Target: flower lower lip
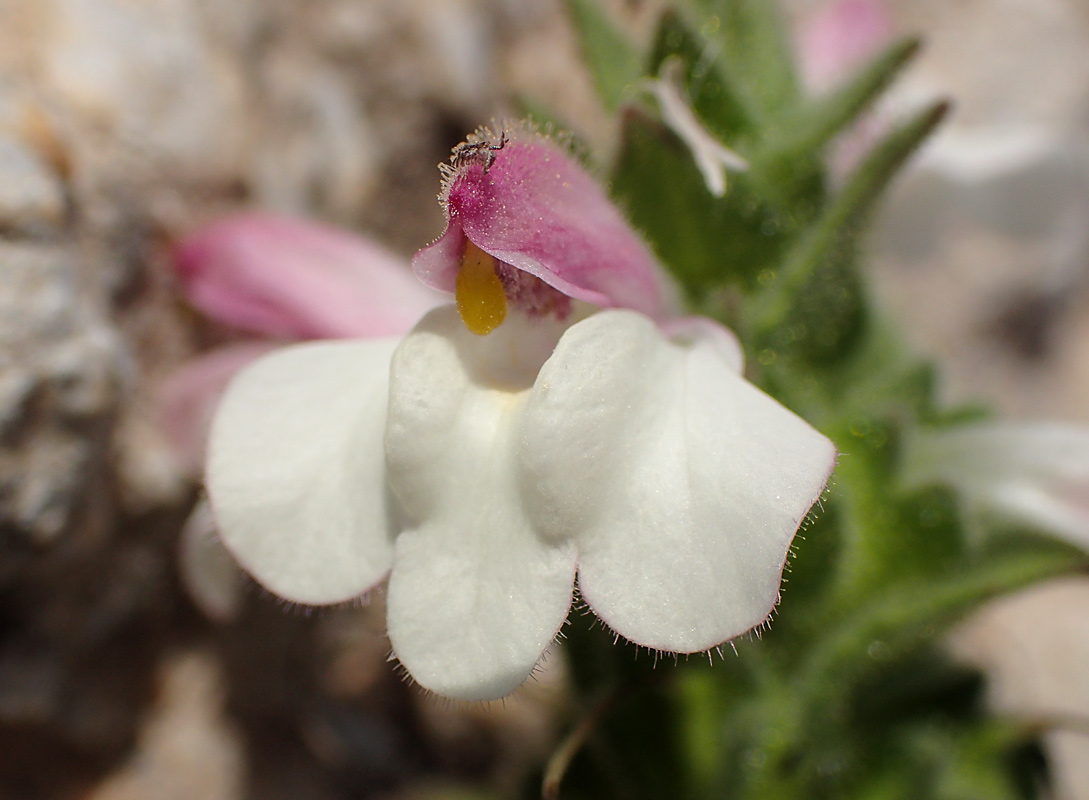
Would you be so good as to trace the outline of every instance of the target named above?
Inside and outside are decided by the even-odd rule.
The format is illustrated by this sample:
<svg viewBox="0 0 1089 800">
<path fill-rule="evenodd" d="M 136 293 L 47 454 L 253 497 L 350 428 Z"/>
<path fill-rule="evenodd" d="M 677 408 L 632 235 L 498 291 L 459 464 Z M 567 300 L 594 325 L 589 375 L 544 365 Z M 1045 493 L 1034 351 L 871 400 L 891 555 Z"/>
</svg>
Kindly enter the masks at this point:
<svg viewBox="0 0 1089 800">
<path fill-rule="evenodd" d="M 614 631 L 647 647 L 683 652 L 707 649 L 762 622 L 777 600 L 780 571 L 798 523 L 821 492 L 836 457 L 830 441 L 743 380 L 721 349 L 692 330 L 686 347 L 668 341 L 654 322 L 632 311 L 607 310 L 570 323 L 516 313 L 488 337 L 469 332 L 452 305 L 432 311 L 395 349 L 393 341 L 299 345 L 267 356 L 245 372 L 227 393 L 213 432 L 207 483 L 224 541 L 247 569 L 274 592 L 304 603 L 334 602 L 363 593 L 390 572 L 389 625 L 394 651 L 417 681 L 436 692 L 465 699 L 491 699 L 515 689 L 530 673 L 568 614 L 576 571 L 583 597 Z"/>
</svg>

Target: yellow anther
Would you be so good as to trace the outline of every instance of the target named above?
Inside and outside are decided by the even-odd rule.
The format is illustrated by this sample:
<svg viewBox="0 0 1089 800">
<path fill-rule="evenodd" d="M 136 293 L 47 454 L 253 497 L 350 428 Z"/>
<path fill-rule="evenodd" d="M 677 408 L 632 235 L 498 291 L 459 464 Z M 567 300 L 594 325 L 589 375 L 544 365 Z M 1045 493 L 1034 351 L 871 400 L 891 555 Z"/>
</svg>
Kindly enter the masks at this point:
<svg viewBox="0 0 1089 800">
<path fill-rule="evenodd" d="M 476 335 L 486 335 L 502 324 L 507 312 L 507 301 L 504 287 L 496 272 L 496 263 L 494 257 L 483 251 L 467 239 L 455 285 L 455 296 L 458 312 L 467 329 Z"/>
</svg>

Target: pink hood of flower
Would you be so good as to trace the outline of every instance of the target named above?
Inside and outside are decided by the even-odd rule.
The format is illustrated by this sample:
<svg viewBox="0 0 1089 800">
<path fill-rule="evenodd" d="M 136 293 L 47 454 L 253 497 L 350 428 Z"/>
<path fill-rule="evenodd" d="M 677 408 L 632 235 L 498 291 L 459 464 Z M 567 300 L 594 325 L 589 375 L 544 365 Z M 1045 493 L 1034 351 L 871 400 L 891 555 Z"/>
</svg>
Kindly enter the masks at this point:
<svg viewBox="0 0 1089 800">
<path fill-rule="evenodd" d="M 534 276 L 568 296 L 602 307 L 630 308 L 659 320 L 676 314 L 675 288 L 641 239 L 632 230 L 595 181 L 562 148 L 543 136 L 525 131 L 513 131 L 503 140 L 481 134 L 460 149 L 469 154 L 454 158 L 441 198 L 449 223 L 440 238 L 416 254 L 412 268 L 427 286 L 452 294 L 466 239 L 497 259 Z"/>
</svg>

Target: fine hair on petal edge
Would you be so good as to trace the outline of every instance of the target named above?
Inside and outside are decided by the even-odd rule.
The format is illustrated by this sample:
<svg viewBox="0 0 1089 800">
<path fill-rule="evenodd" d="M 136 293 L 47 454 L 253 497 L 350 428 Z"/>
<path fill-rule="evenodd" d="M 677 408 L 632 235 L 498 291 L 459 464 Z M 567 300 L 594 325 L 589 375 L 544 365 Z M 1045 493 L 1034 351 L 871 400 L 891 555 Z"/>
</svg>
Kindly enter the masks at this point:
<svg viewBox="0 0 1089 800">
<path fill-rule="evenodd" d="M 634 647 L 634 659 L 638 660 L 641 653 L 645 650 L 647 655 L 653 659 L 653 667 L 656 668 L 659 660 L 671 656 L 676 664 L 682 656 L 686 661 L 693 656 L 704 656 L 713 664 L 713 654 L 717 653 L 721 660 L 725 660 L 724 647 L 729 644 L 736 657 L 738 653 L 736 643 L 737 639 L 759 639 L 763 630 L 769 627 L 771 614 L 757 625 L 731 638 L 705 649 L 685 653 L 657 648 L 640 644 L 628 638 L 614 629 L 595 613 L 582 597 L 576 583 L 571 609 L 580 613 L 583 618 L 590 617 L 591 621 L 588 630 L 593 631 L 599 624 L 604 635 L 612 635 L 614 647 L 622 643 Z M 571 623 L 568 617 L 567 624 Z"/>
<path fill-rule="evenodd" d="M 400 660 L 391 647 L 387 652 L 386 662 L 392 665 L 392 669 L 402 683 L 412 688 L 422 697 L 444 709 L 488 709 L 498 706 L 505 709 L 508 701 L 515 702 L 526 692 L 529 684 L 540 685 L 540 675 L 548 658 L 556 658 L 551 649 L 558 642 L 555 637 L 552 642 L 537 661 L 526 678 L 517 688 L 505 695 L 490 700 L 482 699 L 474 700 L 452 697 L 426 688 L 418 682 Z"/>
<path fill-rule="evenodd" d="M 367 608 L 376 597 L 382 595 L 385 589 L 385 580 L 359 594 L 336 603 L 311 604 L 299 602 L 282 596 L 265 587 L 246 572 L 242 571 L 245 581 L 243 585 L 245 591 L 265 599 L 272 601 L 284 611 L 298 618 L 321 617 L 329 613 L 345 609 Z"/>
<path fill-rule="evenodd" d="M 798 540 L 805 541 L 804 533 L 815 524 L 818 517 L 825 512 L 824 501 L 832 495 L 836 476 L 835 469 L 838 464 L 841 453 L 837 452 L 835 465 L 831 474 L 822 491 L 810 507 L 800 523 L 788 548 L 787 555 L 783 570 L 781 581 L 781 587 L 788 582 L 786 575 L 792 571 L 792 562 L 797 556 L 795 545 Z M 773 616 L 781 600 L 781 591 L 780 596 L 772 610 Z"/>
<path fill-rule="evenodd" d="M 475 146 L 486 144 L 498 144 L 505 136 L 508 143 L 518 138 L 543 140 L 557 147 L 574 160 L 601 186 L 601 181 L 588 158 L 588 152 L 576 139 L 573 134 L 563 129 L 557 129 L 553 122 L 539 123 L 531 117 L 517 118 L 504 117 L 492 120 L 489 124 L 480 126 L 468 135 L 465 140 L 454 147 L 447 161 L 437 164 L 442 178 L 438 198 L 440 204 L 445 210 L 452 181 L 461 171 L 456 163 L 458 151 L 466 145 Z"/>
</svg>

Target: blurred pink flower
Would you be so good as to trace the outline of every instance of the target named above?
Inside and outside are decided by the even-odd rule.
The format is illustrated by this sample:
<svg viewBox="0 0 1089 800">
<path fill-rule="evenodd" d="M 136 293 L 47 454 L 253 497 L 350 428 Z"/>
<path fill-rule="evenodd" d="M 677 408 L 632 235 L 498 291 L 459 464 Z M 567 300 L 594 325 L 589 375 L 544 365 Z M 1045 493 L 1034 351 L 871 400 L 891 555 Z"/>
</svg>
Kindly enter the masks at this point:
<svg viewBox="0 0 1089 800">
<path fill-rule="evenodd" d="M 891 42 L 895 31 L 892 18 L 887 6 L 882 0 L 833 0 L 802 24 L 797 36 L 800 71 L 806 86 L 812 94 L 819 95 L 833 89 L 853 71 Z M 887 129 L 887 122 L 880 110 L 873 110 L 861 117 L 832 143 L 827 162 L 833 181 L 839 182 L 850 172 Z"/>
<path fill-rule="evenodd" d="M 247 213 L 224 218 L 182 239 L 174 249 L 174 262 L 187 299 L 208 316 L 228 326 L 268 338 L 235 343 L 197 357 L 184 364 L 161 385 L 158 401 L 160 422 L 186 467 L 197 475 L 203 469 L 205 441 L 216 406 L 229 381 L 243 367 L 275 347 L 297 340 L 341 338 L 368 338 L 404 334 L 441 298 L 415 280 L 406 262 L 370 240 L 322 224 L 263 213 Z"/>
<path fill-rule="evenodd" d="M 222 395 L 235 375 L 260 357 L 293 340 L 352 337 L 363 338 L 403 334 L 440 299 L 413 278 L 407 263 L 371 241 L 324 225 L 262 213 L 250 213 L 224 218 L 184 238 L 174 250 L 174 261 L 188 300 L 210 317 L 233 328 L 270 338 L 232 343 L 186 362 L 163 382 L 158 393 L 157 416 L 183 467 L 194 477 L 202 474 L 209 430 Z M 179 574 L 192 599 L 211 619 L 226 623 L 240 610 L 243 582 L 239 569 L 221 543 L 207 501 L 199 501 L 182 531 L 179 547 Z"/>
<path fill-rule="evenodd" d="M 369 240 L 322 224 L 261 213 L 249 213 L 225 218 L 183 239 L 175 249 L 175 262 L 188 299 L 203 313 L 234 328 L 271 337 L 288 339 L 365 338 L 405 333 L 439 299 L 414 280 L 402 259 Z"/>
<path fill-rule="evenodd" d="M 821 93 L 831 88 L 869 57 L 874 56 L 891 41 L 894 31 L 892 19 L 886 4 L 880 0 L 833 0 L 805 21 L 798 32 L 798 52 L 802 76 L 811 93 Z"/>
<path fill-rule="evenodd" d="M 1061 422 L 983 421 L 932 432 L 917 432 L 905 445 L 903 481 L 910 488 L 936 483 L 947 484 L 957 491 L 970 513 L 988 522 L 1014 522 L 1043 531 L 1078 547 L 1089 549 L 1089 427 Z"/>
</svg>

